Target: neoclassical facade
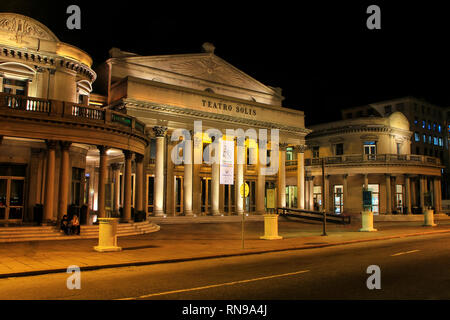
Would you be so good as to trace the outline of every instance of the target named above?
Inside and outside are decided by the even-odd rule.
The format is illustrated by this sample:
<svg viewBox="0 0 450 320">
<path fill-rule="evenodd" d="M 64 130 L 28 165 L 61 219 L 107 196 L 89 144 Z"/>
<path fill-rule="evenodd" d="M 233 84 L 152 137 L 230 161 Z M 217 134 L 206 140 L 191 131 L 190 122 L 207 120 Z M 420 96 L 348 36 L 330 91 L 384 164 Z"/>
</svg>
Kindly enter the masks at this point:
<svg viewBox="0 0 450 320">
<path fill-rule="evenodd" d="M 92 60 L 84 51 L 60 41 L 47 27 L 35 20 L 18 14 L 0 13 L 0 204 L 0 224 L 33 222 L 41 206 L 43 222 L 54 223 L 72 208 L 89 207 L 101 217 L 106 216 L 109 179 L 107 168 L 107 158 L 119 156 L 124 159 L 125 167 L 123 171 L 125 186 L 131 186 L 131 160 L 138 164 L 150 142 L 145 133 L 145 125 L 131 116 L 92 105 L 89 101 L 96 74 L 91 68 Z M 131 195 L 129 191 L 124 197 L 123 221 L 131 221 Z"/>
<path fill-rule="evenodd" d="M 438 214 L 441 210 L 441 174 L 443 167 L 439 158 L 426 155 L 411 154 L 411 141 L 413 133 L 410 129 L 409 120 L 400 112 L 394 112 L 384 117 L 378 116 L 357 117 L 310 127 L 314 131 L 307 136 L 308 148 L 305 153 L 306 203 L 307 208 L 324 209 L 329 212 L 359 215 L 363 208 L 361 191 L 365 188 L 372 192 L 372 209 L 375 214 L 406 214 L 419 213 L 429 205 L 433 207 Z M 428 191 L 431 195 L 431 203 L 425 202 Z M 326 173 L 322 176 L 322 162 Z M 288 174 L 289 180 L 294 174 Z"/>
<path fill-rule="evenodd" d="M 160 56 L 143 56 L 114 49 L 110 51 L 110 58 L 95 71 L 91 68 L 92 60 L 84 51 L 62 42 L 48 28 L 32 18 L 10 13 L 0 13 L 0 225 L 15 223 L 34 223 L 41 207 L 44 222 L 55 223 L 67 212 L 85 212 L 89 224 L 89 217 L 120 216 L 122 222 L 131 222 L 140 212 L 146 216 L 205 215 L 262 214 L 268 210 L 267 190 L 275 191 L 275 202 L 279 207 L 286 204 L 286 160 L 296 160 L 295 184 L 299 185 L 297 207 L 305 207 L 304 168 L 305 137 L 310 131 L 304 127 L 304 112 L 283 107 L 281 90 L 261 83 L 215 55 L 212 44 L 204 44 L 202 53 Z M 226 142 L 233 142 L 235 159 L 232 165 L 232 184 L 220 184 L 222 170 L 220 163 L 209 163 L 210 157 L 218 157 L 218 151 L 204 152 Z M 242 198 L 238 188 L 246 182 L 249 189 L 248 197 Z M 235 139 L 226 129 L 241 130 L 244 139 Z M 181 129 L 189 135 L 175 136 Z M 181 158 L 181 162 L 172 161 L 175 154 Z"/>
<path fill-rule="evenodd" d="M 147 135 L 151 141 L 144 157 L 145 210 L 147 214 L 159 216 L 192 215 L 230 215 L 245 212 L 261 214 L 267 211 L 266 189 L 276 189 L 276 203 L 281 207 L 286 201 L 286 172 L 285 167 L 286 149 L 295 147 L 299 171 L 296 182 L 300 185 L 298 207 L 304 207 L 304 177 L 303 154 L 305 147 L 305 135 L 311 131 L 304 128 L 304 112 L 283 107 L 281 90 L 262 84 L 215 55 L 213 44 L 204 43 L 202 53 L 159 56 L 141 56 L 114 48 L 110 52 L 111 57 L 97 71 L 99 84 L 108 98 L 108 109 L 132 116 L 145 123 Z M 244 145 L 239 149 L 235 138 L 235 156 L 233 184 L 220 184 L 220 164 L 209 164 L 203 156 L 206 148 L 214 143 L 214 138 L 206 132 L 215 129 L 222 134 L 220 141 L 234 138 L 226 135 L 226 130 L 241 130 L 245 133 L 253 130 L 258 134 L 257 138 L 246 135 Z M 191 145 L 190 162 L 184 154 L 182 163 L 174 163 L 171 156 L 181 142 L 172 135 L 178 130 L 189 130 L 191 139 L 184 142 Z M 245 182 L 251 191 L 245 200 L 240 196 L 239 187 Z M 270 167 L 274 162 L 278 164 L 275 173 L 263 174 L 262 167 Z M 279 136 L 276 146 L 271 140 L 273 130 L 278 130 Z M 267 129 L 267 137 L 262 139 L 259 134 L 260 129 Z M 201 121 L 201 130 L 196 130 L 195 124 Z M 120 208 L 121 204 L 118 199 L 115 206 Z M 269 163 L 262 163 L 265 157 Z M 237 160 L 242 155 L 243 161 Z"/>
</svg>

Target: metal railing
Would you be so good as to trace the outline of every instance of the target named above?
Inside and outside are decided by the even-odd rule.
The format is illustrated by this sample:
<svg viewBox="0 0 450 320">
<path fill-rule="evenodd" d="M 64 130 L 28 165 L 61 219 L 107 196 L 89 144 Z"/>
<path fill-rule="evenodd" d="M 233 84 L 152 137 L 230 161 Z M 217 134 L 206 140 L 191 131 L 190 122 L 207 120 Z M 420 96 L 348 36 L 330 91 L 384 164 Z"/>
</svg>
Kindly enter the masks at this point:
<svg viewBox="0 0 450 320">
<path fill-rule="evenodd" d="M 305 219 L 319 221 L 323 221 L 323 217 L 324 213 L 320 211 L 315 211 L 289 208 L 285 207 L 277 207 L 277 214 L 284 216 L 288 216 L 293 217 Z M 348 215 L 331 213 L 327 212 L 326 215 L 326 221 L 339 224 L 351 224 L 351 216 Z"/>
</svg>

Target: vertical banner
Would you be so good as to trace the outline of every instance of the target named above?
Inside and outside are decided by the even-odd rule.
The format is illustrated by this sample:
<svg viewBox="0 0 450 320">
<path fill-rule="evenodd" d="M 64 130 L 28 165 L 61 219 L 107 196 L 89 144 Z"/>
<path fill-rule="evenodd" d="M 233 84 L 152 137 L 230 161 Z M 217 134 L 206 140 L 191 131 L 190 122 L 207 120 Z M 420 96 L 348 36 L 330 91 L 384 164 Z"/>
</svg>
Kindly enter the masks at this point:
<svg viewBox="0 0 450 320">
<path fill-rule="evenodd" d="M 220 149 L 221 153 L 220 160 L 220 184 L 233 185 L 234 183 L 234 141 L 222 140 Z"/>
</svg>

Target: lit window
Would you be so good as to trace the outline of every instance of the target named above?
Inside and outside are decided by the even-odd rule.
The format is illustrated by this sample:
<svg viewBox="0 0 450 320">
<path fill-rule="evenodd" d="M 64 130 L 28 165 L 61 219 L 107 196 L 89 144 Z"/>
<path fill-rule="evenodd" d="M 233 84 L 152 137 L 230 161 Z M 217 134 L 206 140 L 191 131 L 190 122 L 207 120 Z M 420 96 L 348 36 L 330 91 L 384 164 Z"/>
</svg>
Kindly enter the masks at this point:
<svg viewBox="0 0 450 320">
<path fill-rule="evenodd" d="M 425 129 L 426 127 L 426 122 L 424 119 L 422 122 L 422 128 Z M 450 125 L 449 128 L 450 130 Z"/>
<path fill-rule="evenodd" d="M 424 135 L 423 133 L 423 143 L 426 143 L 427 142 L 426 137 L 425 133 Z"/>
<path fill-rule="evenodd" d="M 431 144 L 432 144 L 432 138 L 431 134 L 428 138 L 428 143 Z"/>
<path fill-rule="evenodd" d="M 433 140 L 434 145 L 438 145 L 438 138 L 436 137 L 434 137 Z"/>
<path fill-rule="evenodd" d="M 436 123 L 433 123 L 433 131 L 436 131 Z"/>
<path fill-rule="evenodd" d="M 441 133 L 442 127 L 441 129 L 441 125 L 438 125 L 438 132 Z"/>
<path fill-rule="evenodd" d="M 442 148 L 443 144 L 443 140 L 440 136 L 439 139 L 439 146 L 441 146 Z"/>
<path fill-rule="evenodd" d="M 428 120 L 427 126 L 428 130 L 431 130 L 431 124 Z"/>
<path fill-rule="evenodd" d="M 416 142 L 420 142 L 420 136 L 418 132 L 415 132 L 415 140 Z"/>
</svg>

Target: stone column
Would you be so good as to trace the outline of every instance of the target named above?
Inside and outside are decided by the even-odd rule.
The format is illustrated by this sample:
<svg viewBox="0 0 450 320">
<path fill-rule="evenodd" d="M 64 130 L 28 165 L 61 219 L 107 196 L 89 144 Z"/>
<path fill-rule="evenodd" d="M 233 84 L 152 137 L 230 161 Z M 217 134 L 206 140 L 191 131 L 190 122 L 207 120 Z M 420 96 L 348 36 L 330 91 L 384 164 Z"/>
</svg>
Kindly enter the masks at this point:
<svg viewBox="0 0 450 320">
<path fill-rule="evenodd" d="M 235 139 L 236 143 L 235 147 L 236 153 L 235 157 L 236 161 L 235 167 L 236 169 L 236 179 L 235 192 L 236 210 L 236 214 L 241 215 L 244 211 L 244 199 L 240 193 L 240 188 L 242 184 L 243 186 L 244 180 L 244 173 L 245 153 L 246 147 L 245 149 L 245 144 L 237 139 Z"/>
<path fill-rule="evenodd" d="M 159 126 L 155 126 L 153 129 L 155 133 L 156 139 L 156 156 L 155 169 L 154 200 L 154 212 L 155 216 L 164 216 L 164 148 L 165 134 L 168 128 Z"/>
<path fill-rule="evenodd" d="M 410 176 L 407 174 L 405 174 L 405 199 L 406 213 L 408 214 L 412 214 L 411 205 L 411 185 Z"/>
<path fill-rule="evenodd" d="M 44 209 L 44 213 L 43 222 L 49 223 L 54 220 L 53 215 L 54 188 L 55 168 L 55 154 L 57 143 L 57 141 L 51 140 L 46 140 L 47 148 L 47 164 L 46 177 L 45 192 Z"/>
<path fill-rule="evenodd" d="M 144 166 L 143 159 L 144 161 L 144 156 L 140 154 L 135 154 L 136 171 L 135 180 L 135 213 L 138 212 L 144 211 L 144 192 L 145 188 L 144 181 Z"/>
<path fill-rule="evenodd" d="M 100 153 L 99 177 L 98 186 L 98 218 L 102 218 L 106 217 L 105 206 L 105 187 L 107 179 L 107 151 L 108 147 L 106 146 L 97 146 L 98 149 Z"/>
<path fill-rule="evenodd" d="M 262 174 L 262 169 L 265 165 L 260 161 L 262 156 L 265 160 L 267 156 L 267 141 L 260 140 L 258 150 L 259 153 L 257 157 L 257 179 L 256 202 L 256 214 L 265 214 L 265 175 Z"/>
<path fill-rule="evenodd" d="M 126 150 L 123 151 L 125 160 L 123 180 L 124 184 L 124 192 L 123 211 L 122 222 L 126 223 L 131 222 L 132 192 L 131 194 L 132 180 L 132 170 L 131 161 L 133 156 L 133 152 Z"/>
<path fill-rule="evenodd" d="M 422 212 L 425 212 L 426 207 L 425 206 L 425 201 L 424 194 L 426 191 L 426 183 L 425 176 L 421 175 L 419 178 L 420 188 L 419 192 L 420 196 L 420 207 L 422 208 Z"/>
<path fill-rule="evenodd" d="M 279 167 L 278 176 L 278 207 L 286 207 L 286 186 L 285 171 L 286 153 L 286 149 L 288 145 L 288 144 L 284 143 L 280 143 L 279 146 L 279 164 L 278 169 Z"/>
<path fill-rule="evenodd" d="M 311 176 L 309 182 L 309 187 L 310 191 L 309 194 L 310 200 L 309 198 L 310 208 L 308 209 L 313 210 L 314 210 L 314 178 L 315 177 Z"/>
<path fill-rule="evenodd" d="M 113 206 L 113 210 L 116 215 L 119 214 L 120 204 L 120 194 L 121 190 L 120 183 L 120 170 L 122 165 L 119 163 L 112 163 L 111 166 L 113 173 L 114 191 Z"/>
<path fill-rule="evenodd" d="M 305 147 L 304 145 L 300 145 L 295 147 L 295 149 L 297 153 L 297 204 L 299 209 L 304 209 L 305 197 L 304 199 L 305 194 L 305 190 L 304 165 L 304 153 Z"/>
<path fill-rule="evenodd" d="M 61 147 L 61 159 L 60 172 L 59 187 L 59 191 L 58 198 L 59 196 L 58 216 L 58 220 L 61 220 L 64 214 L 67 214 L 68 208 L 69 187 L 70 171 L 70 164 L 69 151 L 71 142 L 63 141 L 60 143 Z"/>
<path fill-rule="evenodd" d="M 194 160 L 193 167 L 193 183 L 192 181 L 193 189 L 193 213 L 197 215 L 201 215 L 201 182 L 200 173 L 203 160 L 203 152 L 202 145 L 203 147 L 202 138 L 202 132 L 198 132 L 193 135 L 193 143 L 194 147 L 193 156 Z"/>
<path fill-rule="evenodd" d="M 191 138 L 191 140 L 185 140 L 184 151 L 184 194 L 183 192 L 184 198 L 184 205 L 183 207 L 185 216 L 193 216 L 193 155 L 193 142 Z M 193 132 L 191 132 L 192 137 Z"/>
<path fill-rule="evenodd" d="M 434 207 L 435 209 L 434 213 L 437 214 L 441 211 L 440 204 L 440 193 L 439 189 L 440 179 L 439 177 L 434 177 L 433 180 L 433 194 L 434 200 L 433 198 L 434 203 Z"/>
<path fill-rule="evenodd" d="M 389 174 L 385 174 L 386 200 L 386 214 L 392 214 L 392 210 L 391 185 L 391 175 Z"/>
<path fill-rule="evenodd" d="M 305 208 L 306 210 L 310 210 L 310 201 L 309 203 L 310 198 L 309 193 L 310 195 L 309 184 L 309 179 L 311 179 L 307 176 L 305 176 Z"/>
<path fill-rule="evenodd" d="M 343 177 L 343 211 L 344 213 L 347 208 L 346 203 L 348 204 L 348 184 L 347 177 L 348 179 L 348 174 L 344 174 Z"/>
<path fill-rule="evenodd" d="M 220 164 L 218 163 L 213 163 L 211 166 L 212 177 L 211 180 L 211 194 L 212 192 L 211 199 L 211 214 L 215 216 L 220 215 L 219 201 L 220 183 Z"/>
</svg>

